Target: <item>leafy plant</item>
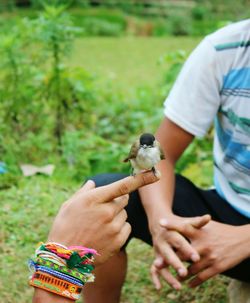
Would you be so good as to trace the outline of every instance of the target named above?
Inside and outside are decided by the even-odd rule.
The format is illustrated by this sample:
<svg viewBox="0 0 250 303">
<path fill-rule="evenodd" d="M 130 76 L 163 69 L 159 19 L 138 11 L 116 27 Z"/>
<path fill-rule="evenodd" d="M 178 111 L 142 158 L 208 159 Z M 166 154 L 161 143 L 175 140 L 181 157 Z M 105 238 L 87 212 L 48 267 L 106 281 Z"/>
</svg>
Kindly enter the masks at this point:
<svg viewBox="0 0 250 303">
<path fill-rule="evenodd" d="M 10 124 L 13 130 L 22 133 L 30 123 L 25 117 L 30 108 L 29 105 L 30 100 L 33 100 L 33 113 L 35 110 L 37 104 L 33 97 L 37 94 L 37 90 L 40 83 L 39 73 L 35 65 L 36 60 L 35 58 L 31 59 L 32 55 L 28 53 L 29 41 L 30 36 L 27 34 L 29 26 L 31 25 L 25 18 L 23 21 L 14 26 L 7 32 L 2 33 L 0 37 L 0 44 L 1 66 L 2 72 L 0 76 L 1 81 L 0 86 L 0 95 L 2 107 L 2 112 L 5 122 Z"/>
<path fill-rule="evenodd" d="M 191 32 L 191 17 L 190 19 L 189 15 L 176 15 L 178 14 L 170 16 L 169 17 L 169 22 L 170 32 L 172 35 L 179 36 L 185 36 L 190 34 Z"/>
<path fill-rule="evenodd" d="M 187 52 L 183 50 L 179 49 L 179 50 L 172 52 L 166 54 L 159 59 L 158 63 L 161 65 L 165 65 L 166 69 L 163 80 L 163 85 L 161 89 L 161 93 L 163 96 L 167 96 L 177 76 L 181 69 L 181 68 L 187 57 Z"/>
<path fill-rule="evenodd" d="M 50 100 L 51 105 L 55 112 L 55 124 L 54 133 L 57 138 L 59 147 L 61 146 L 62 134 L 65 126 L 64 123 L 65 114 L 69 109 L 67 105 L 67 101 L 65 99 L 65 82 L 62 75 L 66 73 L 66 67 L 64 64 L 64 60 L 70 53 L 72 45 L 75 35 L 79 32 L 79 28 L 75 27 L 69 14 L 66 13 L 66 5 L 57 5 L 55 6 L 44 4 L 44 12 L 33 22 L 37 30 L 37 35 L 39 40 L 43 47 L 43 51 L 47 52 L 48 62 L 50 63 L 49 67 L 49 71 L 47 75 L 46 90 L 47 99 Z M 71 88 L 69 85 L 68 92 Z"/>
</svg>

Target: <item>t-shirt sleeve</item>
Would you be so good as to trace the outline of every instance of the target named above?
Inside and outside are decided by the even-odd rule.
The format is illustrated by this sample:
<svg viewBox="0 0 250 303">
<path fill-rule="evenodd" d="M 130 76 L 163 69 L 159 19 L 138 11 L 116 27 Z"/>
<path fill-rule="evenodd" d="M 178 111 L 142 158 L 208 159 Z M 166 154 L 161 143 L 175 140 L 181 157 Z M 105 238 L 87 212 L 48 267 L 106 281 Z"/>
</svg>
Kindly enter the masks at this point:
<svg viewBox="0 0 250 303">
<path fill-rule="evenodd" d="M 188 132 L 198 137 L 203 137 L 209 128 L 217 112 L 220 105 L 220 91 L 221 81 L 219 75 L 219 69 L 216 51 L 213 46 L 206 37 L 196 48 L 191 54 L 185 63 L 173 87 L 164 103 L 164 113 L 169 119 Z"/>
</svg>

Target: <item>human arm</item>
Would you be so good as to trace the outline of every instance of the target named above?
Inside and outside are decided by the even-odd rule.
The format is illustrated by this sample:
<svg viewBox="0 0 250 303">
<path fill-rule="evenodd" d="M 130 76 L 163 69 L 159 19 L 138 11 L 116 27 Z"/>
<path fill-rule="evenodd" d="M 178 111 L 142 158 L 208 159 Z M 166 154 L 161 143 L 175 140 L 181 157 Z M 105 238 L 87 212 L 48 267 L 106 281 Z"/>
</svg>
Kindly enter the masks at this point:
<svg viewBox="0 0 250 303">
<path fill-rule="evenodd" d="M 186 268 L 174 251 L 175 248 L 181 251 L 185 259 L 190 259 L 196 262 L 199 258 L 197 252 L 191 246 L 185 238 L 175 231 L 166 232 L 159 224 L 160 219 L 165 217 L 180 221 L 183 220 L 172 214 L 172 204 L 175 182 L 174 167 L 176 162 L 187 146 L 192 142 L 193 136 L 172 122 L 166 117 L 162 122 L 156 134 L 157 140 L 161 143 L 166 159 L 160 162 L 157 169 L 161 171 L 161 178 L 159 182 L 139 189 L 140 196 L 148 218 L 149 224 L 149 228 L 153 238 L 154 247 L 156 252 L 156 256 L 162 256 L 165 260 L 167 264 L 173 266 L 179 274 L 185 276 L 187 272 Z M 175 288 L 181 288 L 179 283 L 176 279 L 172 278 L 167 281 Z M 210 220 L 206 216 L 205 221 L 201 218 L 202 225 L 207 223 Z"/>
<path fill-rule="evenodd" d="M 31 302 L 36 303 L 72 303 L 72 300 L 58 295 L 50 292 L 48 292 L 44 290 L 39 288 L 35 288 L 34 292 L 33 301 Z"/>
<path fill-rule="evenodd" d="M 171 210 L 174 190 L 174 167 L 176 162 L 195 136 L 200 137 L 204 136 L 211 125 L 219 109 L 221 100 L 220 93 L 222 82 L 220 67 L 219 56 L 209 38 L 207 36 L 192 53 L 184 65 L 179 75 L 164 104 L 164 113 L 166 117 L 159 128 L 156 135 L 164 149 L 166 160 L 160 163 L 158 169 L 161 170 L 162 176 L 160 183 L 155 186 L 148 186 L 140 191 L 142 202 L 145 208 L 148 218 L 150 230 L 152 234 L 156 255 L 160 252 L 166 263 L 172 266 L 177 272 L 180 268 L 184 276 L 187 272 L 184 266 L 170 248 L 170 246 L 182 252 L 182 256 L 186 258 L 187 254 L 192 261 L 197 261 L 199 257 L 193 248 L 185 240 L 180 234 L 173 231 L 163 232 L 159 225 L 159 219 L 165 217 L 172 220 L 176 220 L 180 219 L 173 215 Z"/>
<path fill-rule="evenodd" d="M 124 209 L 128 202 L 128 194 L 142 186 L 158 181 L 158 178 L 151 173 L 140 174 L 134 177 L 128 177 L 108 185 L 96 188 L 93 181 L 89 181 L 67 201 L 61 207 L 54 221 L 48 237 L 48 241 L 56 242 L 66 246 L 79 245 L 95 248 L 100 254 L 96 261 L 96 265 L 106 261 L 110 256 L 120 249 L 127 239 L 131 229 L 130 225 L 126 221 L 127 215 Z M 54 294 L 35 288 L 33 303 L 38 303 L 42 302 L 51 303 L 57 302 L 64 303 L 72 301 Z"/>
<path fill-rule="evenodd" d="M 156 133 L 156 138 L 160 143 L 166 159 L 159 162 L 157 168 L 161 173 L 161 179 L 157 183 L 149 185 L 143 188 L 139 189 L 141 199 L 149 220 L 149 227 L 152 234 L 159 228 L 159 219 L 163 218 L 166 215 L 172 214 L 172 204 L 175 182 L 175 175 L 174 173 L 175 163 L 186 148 L 193 140 L 193 136 L 178 126 L 166 117 L 163 120 Z M 157 196 L 157 208 L 155 203 L 152 203 Z"/>
</svg>

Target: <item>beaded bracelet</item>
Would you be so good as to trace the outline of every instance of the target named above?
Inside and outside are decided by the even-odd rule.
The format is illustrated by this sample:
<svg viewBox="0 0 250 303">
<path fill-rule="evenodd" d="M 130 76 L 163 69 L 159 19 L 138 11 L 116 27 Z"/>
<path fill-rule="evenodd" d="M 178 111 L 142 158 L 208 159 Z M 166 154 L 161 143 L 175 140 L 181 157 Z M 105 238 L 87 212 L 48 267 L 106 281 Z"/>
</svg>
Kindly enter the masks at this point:
<svg viewBox="0 0 250 303">
<path fill-rule="evenodd" d="M 50 243 L 40 245 L 36 250 L 35 258 L 28 263 L 30 267 L 34 272 L 30 280 L 30 285 L 36 287 L 44 289 L 50 292 L 53 292 L 59 295 L 75 300 L 79 298 L 84 283 L 95 281 L 92 272 L 94 268 L 93 264 L 94 260 L 94 256 L 98 254 L 95 250 L 79 246 L 72 246 L 68 247 L 54 242 L 48 242 Z"/>
</svg>

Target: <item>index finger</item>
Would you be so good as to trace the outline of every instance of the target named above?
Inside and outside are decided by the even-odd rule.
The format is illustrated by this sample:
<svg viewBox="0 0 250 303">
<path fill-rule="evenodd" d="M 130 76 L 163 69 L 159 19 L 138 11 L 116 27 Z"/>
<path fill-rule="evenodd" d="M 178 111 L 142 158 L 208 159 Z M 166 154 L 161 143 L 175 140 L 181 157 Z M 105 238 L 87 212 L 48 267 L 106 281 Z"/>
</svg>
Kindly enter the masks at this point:
<svg viewBox="0 0 250 303">
<path fill-rule="evenodd" d="M 152 172 L 144 172 L 146 173 L 141 173 L 135 176 L 130 176 L 110 184 L 103 186 L 97 188 L 89 192 L 90 198 L 96 201 L 101 203 L 108 202 L 116 198 L 130 193 L 136 190 L 141 187 L 155 182 L 159 180 L 159 177 L 154 175 Z"/>
</svg>

